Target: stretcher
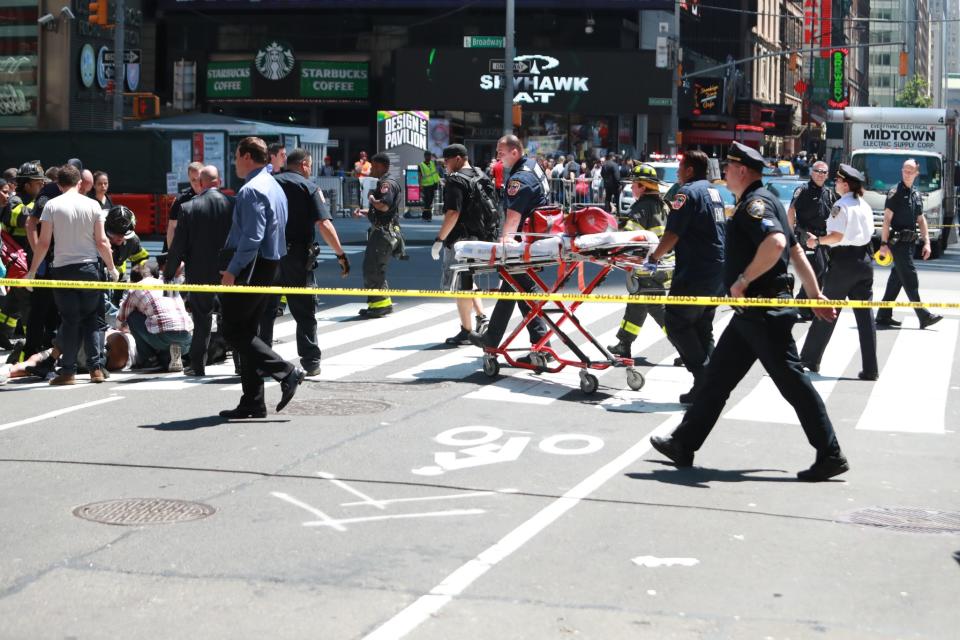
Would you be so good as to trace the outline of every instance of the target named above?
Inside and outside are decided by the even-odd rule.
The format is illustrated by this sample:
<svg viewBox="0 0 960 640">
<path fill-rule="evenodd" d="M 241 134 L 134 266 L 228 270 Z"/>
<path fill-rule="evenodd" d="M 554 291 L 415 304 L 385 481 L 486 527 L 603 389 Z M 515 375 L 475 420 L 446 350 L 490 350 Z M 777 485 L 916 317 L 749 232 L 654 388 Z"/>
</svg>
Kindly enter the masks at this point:
<svg viewBox="0 0 960 640">
<path fill-rule="evenodd" d="M 456 277 L 461 271 L 475 275 L 495 273 L 516 291 L 528 293 L 517 278 L 526 275 L 534 284 L 536 292 L 557 293 L 572 281 L 576 282 L 580 293 L 590 294 L 615 270 L 643 273 L 647 256 L 659 243 L 653 232 L 641 231 L 606 231 L 574 235 L 524 233 L 519 242 L 460 241 L 454 247 L 457 263 L 452 266 Z M 511 367 L 529 369 L 539 373 L 556 373 L 569 366 L 580 369 L 580 388 L 586 394 L 593 394 L 599 386 L 597 377 L 589 372 L 616 367 L 625 367 L 627 385 L 634 390 L 640 390 L 645 382 L 644 375 L 635 368 L 633 359 L 612 355 L 578 319 L 576 313 L 583 302 L 529 301 L 530 310 L 498 346 L 484 348 L 483 371 L 489 377 L 496 377 L 500 371 L 499 356 Z M 512 354 L 527 349 L 510 347 L 515 339 L 535 318 L 541 318 L 548 327 L 547 334 L 530 348 L 530 364 L 515 359 Z M 601 355 L 592 359 L 572 337 L 575 332 L 583 336 Z M 588 263 L 596 264 L 600 271 L 586 282 L 583 278 L 583 266 Z M 571 353 L 566 357 L 548 344 L 555 335 Z M 556 277 L 549 276 L 556 268 Z"/>
</svg>

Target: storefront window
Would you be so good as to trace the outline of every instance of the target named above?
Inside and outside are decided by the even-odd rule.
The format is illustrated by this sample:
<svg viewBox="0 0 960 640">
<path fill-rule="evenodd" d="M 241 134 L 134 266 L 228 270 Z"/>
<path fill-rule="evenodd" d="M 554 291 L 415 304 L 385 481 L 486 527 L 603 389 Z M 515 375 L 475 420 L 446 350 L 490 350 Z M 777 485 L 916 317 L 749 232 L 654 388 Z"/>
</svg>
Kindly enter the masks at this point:
<svg viewBox="0 0 960 640">
<path fill-rule="evenodd" d="M 28 128 L 37 126 L 38 82 L 38 3 L 34 0 L 7 0 L 3 5 L 3 30 L 0 34 L 0 128 Z"/>
</svg>

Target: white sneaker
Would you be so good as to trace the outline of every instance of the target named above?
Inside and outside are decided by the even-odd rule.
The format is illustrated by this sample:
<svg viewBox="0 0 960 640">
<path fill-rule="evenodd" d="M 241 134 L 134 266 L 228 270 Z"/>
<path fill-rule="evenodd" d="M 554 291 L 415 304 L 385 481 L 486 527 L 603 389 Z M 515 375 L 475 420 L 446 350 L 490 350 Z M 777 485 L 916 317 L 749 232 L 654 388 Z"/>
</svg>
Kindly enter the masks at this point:
<svg viewBox="0 0 960 640">
<path fill-rule="evenodd" d="M 9 375 L 12 367 L 8 364 L 3 364 L 5 365 L 0 366 L 0 385 L 6 384 L 9 379 Z"/>
<path fill-rule="evenodd" d="M 168 367 L 168 372 L 179 372 L 183 370 L 182 357 L 181 349 L 180 345 L 174 344 L 169 347 L 170 359 L 170 363 Z"/>
</svg>

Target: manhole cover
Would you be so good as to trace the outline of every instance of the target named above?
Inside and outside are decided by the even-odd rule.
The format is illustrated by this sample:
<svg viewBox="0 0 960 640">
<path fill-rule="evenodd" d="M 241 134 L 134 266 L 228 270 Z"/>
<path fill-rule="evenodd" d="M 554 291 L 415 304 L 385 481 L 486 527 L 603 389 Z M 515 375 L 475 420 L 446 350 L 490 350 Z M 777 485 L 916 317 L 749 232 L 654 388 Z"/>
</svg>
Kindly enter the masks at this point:
<svg viewBox="0 0 960 640">
<path fill-rule="evenodd" d="M 449 387 L 454 383 L 448 380 L 426 379 L 415 379 L 393 382 L 339 381 L 317 381 L 310 385 L 311 390 L 316 390 L 333 393 L 361 393 L 369 395 L 380 395 L 393 394 L 411 391 L 420 391 L 435 390 Z"/>
<path fill-rule="evenodd" d="M 872 507 L 853 512 L 847 518 L 850 523 L 878 527 L 911 533 L 960 533 L 960 513 L 948 512 L 916 508 L 898 507 L 889 508 L 885 507 Z"/>
<path fill-rule="evenodd" d="M 205 504 L 181 500 L 157 498 L 134 498 L 100 502 L 79 506 L 72 511 L 75 516 L 100 523 L 119 525 L 159 524 L 196 520 L 207 517 L 215 512 L 214 508 Z"/>
<path fill-rule="evenodd" d="M 344 416 L 380 413 L 392 407 L 389 403 L 376 400 L 329 397 L 324 399 L 310 400 L 292 400 L 285 409 L 284 413 L 303 416 Z"/>
</svg>

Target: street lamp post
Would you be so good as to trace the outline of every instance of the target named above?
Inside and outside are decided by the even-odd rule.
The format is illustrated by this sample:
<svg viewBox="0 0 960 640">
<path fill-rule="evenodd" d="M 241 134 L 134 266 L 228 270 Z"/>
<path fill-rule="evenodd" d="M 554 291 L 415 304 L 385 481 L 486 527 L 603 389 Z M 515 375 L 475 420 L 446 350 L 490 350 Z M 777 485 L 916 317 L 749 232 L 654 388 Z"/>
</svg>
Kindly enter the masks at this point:
<svg viewBox="0 0 960 640">
<path fill-rule="evenodd" d="M 515 23 L 515 0 L 506 0 L 505 56 L 503 78 L 504 82 L 503 111 L 503 127 L 504 135 L 513 134 L 513 110 L 514 88 L 514 69 L 515 47 L 514 39 Z"/>
</svg>

